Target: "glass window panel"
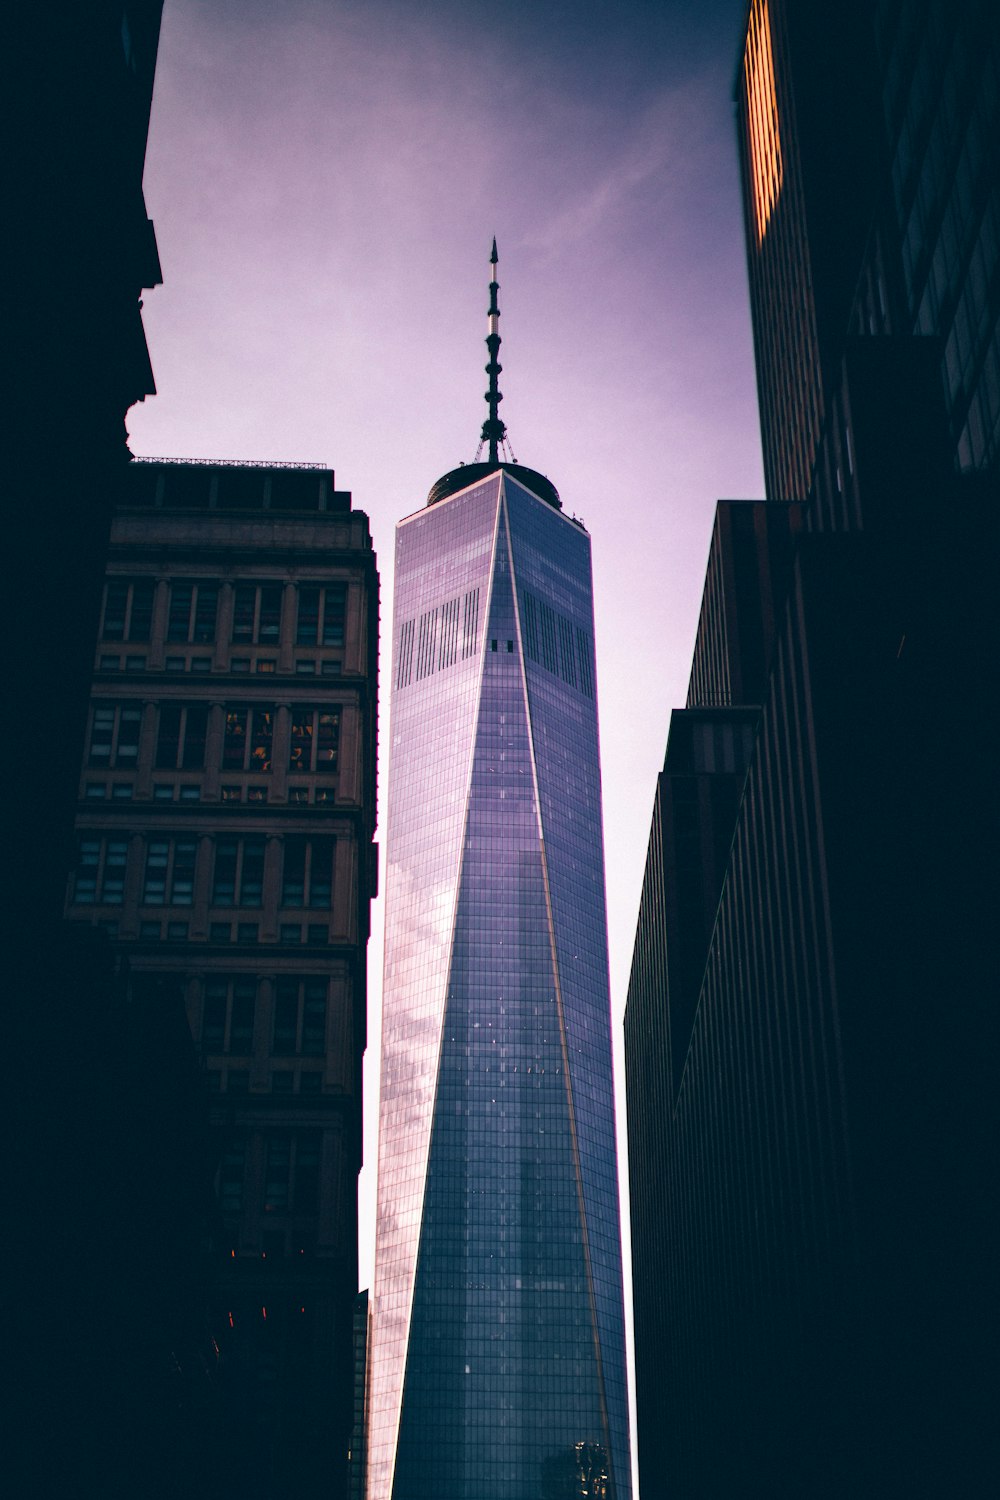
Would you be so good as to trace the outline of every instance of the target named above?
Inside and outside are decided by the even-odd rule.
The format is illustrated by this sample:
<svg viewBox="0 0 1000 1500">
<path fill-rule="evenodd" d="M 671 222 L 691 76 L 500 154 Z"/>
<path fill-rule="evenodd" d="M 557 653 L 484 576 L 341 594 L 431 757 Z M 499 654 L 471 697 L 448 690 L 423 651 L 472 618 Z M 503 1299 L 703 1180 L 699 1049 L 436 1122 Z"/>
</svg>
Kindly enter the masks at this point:
<svg viewBox="0 0 1000 1500">
<path fill-rule="evenodd" d="M 252 712 L 252 733 L 250 742 L 249 769 L 258 772 L 270 772 L 272 764 L 272 746 L 274 709 L 257 707 Z"/>
<path fill-rule="evenodd" d="M 320 711 L 317 716 L 318 720 L 316 762 L 316 771 L 335 771 L 337 767 L 340 711 Z"/>
<path fill-rule="evenodd" d="M 166 640 L 173 642 L 186 642 L 189 638 L 190 624 L 194 587 L 191 583 L 174 581 L 170 586 L 170 596 Z"/>
<path fill-rule="evenodd" d="M 180 738 L 182 709 L 180 704 L 166 703 L 160 706 L 155 765 L 158 769 L 177 768 Z"/>
<path fill-rule="evenodd" d="M 320 589 L 316 586 L 304 585 L 298 589 L 298 606 L 296 636 L 296 645 L 318 645 Z"/>
<path fill-rule="evenodd" d="M 131 641 L 148 641 L 151 636 L 151 629 L 154 594 L 154 580 L 137 580 L 132 586 L 132 596 L 127 638 Z"/>
<path fill-rule="evenodd" d="M 143 896 L 143 904 L 160 905 L 165 901 L 167 872 L 169 857 L 169 840 L 151 840 L 147 846 Z"/>
<path fill-rule="evenodd" d="M 280 622 L 283 588 L 282 584 L 267 584 L 260 587 L 260 610 L 258 640 L 261 644 L 277 644 L 280 632 Z"/>
<path fill-rule="evenodd" d="M 197 849 L 197 840 L 192 839 L 175 841 L 171 885 L 171 903 L 177 905 L 191 905 L 193 901 L 194 880 Z"/>
<path fill-rule="evenodd" d="M 302 907 L 305 900 L 305 876 L 307 840 L 303 837 L 294 836 L 286 839 L 284 847 L 282 891 L 282 906 Z"/>
<path fill-rule="evenodd" d="M 346 584 L 333 584 L 326 587 L 324 591 L 323 633 L 322 640 L 323 645 L 342 645 L 344 641 L 346 608 Z"/>
<path fill-rule="evenodd" d="M 234 643 L 249 643 L 253 641 L 257 586 L 250 584 L 238 584 L 234 591 L 234 605 L 232 639 Z"/>
<path fill-rule="evenodd" d="M 184 769 L 200 769 L 204 767 L 208 717 L 208 704 L 192 704 L 187 707 L 183 750 L 181 764 Z"/>
<path fill-rule="evenodd" d="M 265 847 L 264 838 L 248 838 L 243 841 L 241 881 L 240 886 L 240 904 L 244 906 L 261 906 L 263 883 Z"/>
<path fill-rule="evenodd" d="M 327 909 L 331 906 L 332 890 L 333 856 L 333 837 L 322 837 L 312 840 L 311 848 L 309 898 L 309 907 L 320 909 Z"/>
<path fill-rule="evenodd" d="M 221 838 L 216 841 L 212 897 L 213 903 L 217 905 L 230 906 L 235 905 L 235 894 L 238 848 L 238 840 L 231 838 Z"/>
<path fill-rule="evenodd" d="M 89 757 L 91 764 L 106 765 L 110 764 L 115 722 L 115 707 L 107 705 L 96 705 L 93 712 Z"/>
<path fill-rule="evenodd" d="M 125 627 L 129 586 L 126 581 L 114 580 L 106 583 L 103 621 L 101 635 L 106 640 L 123 640 L 125 636 Z"/>
<path fill-rule="evenodd" d="M 142 709 L 140 704 L 123 704 L 120 709 L 115 763 L 119 766 L 133 765 L 137 762 L 142 716 Z"/>
<path fill-rule="evenodd" d="M 200 583 L 197 588 L 194 623 L 193 640 L 202 643 L 214 640 L 216 632 L 216 623 L 218 596 L 218 585 L 214 583 Z"/>
<path fill-rule="evenodd" d="M 242 770 L 245 764 L 249 710 L 245 708 L 235 708 L 226 710 L 222 765 L 224 770 Z"/>
</svg>

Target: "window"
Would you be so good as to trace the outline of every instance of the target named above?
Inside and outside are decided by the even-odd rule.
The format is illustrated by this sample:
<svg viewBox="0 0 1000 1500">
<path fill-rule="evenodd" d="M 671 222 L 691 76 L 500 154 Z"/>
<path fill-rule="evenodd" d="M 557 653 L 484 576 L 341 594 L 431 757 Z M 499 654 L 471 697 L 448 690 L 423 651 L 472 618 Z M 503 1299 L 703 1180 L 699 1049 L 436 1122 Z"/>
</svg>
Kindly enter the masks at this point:
<svg viewBox="0 0 1000 1500">
<path fill-rule="evenodd" d="M 290 1207 L 296 1213 L 313 1214 L 318 1206 L 321 1139 L 319 1130 L 295 1131 L 274 1131 L 267 1137 L 264 1200 L 264 1211 L 270 1213 L 287 1211 Z"/>
<path fill-rule="evenodd" d="M 150 579 L 135 580 L 111 579 L 105 585 L 101 632 L 101 639 L 113 641 L 148 641 L 150 637 L 154 588 L 154 581 Z"/>
<path fill-rule="evenodd" d="M 79 842 L 76 868 L 74 876 L 73 900 L 78 904 L 122 905 L 123 901 L 129 840 L 96 834 L 82 837 Z"/>
<path fill-rule="evenodd" d="M 219 906 L 261 906 L 262 900 L 265 842 L 264 837 L 228 838 L 216 838 L 212 893 L 212 904 Z"/>
<path fill-rule="evenodd" d="M 118 704 L 96 703 L 92 712 L 88 758 L 90 765 L 132 768 L 137 764 L 142 717 L 142 704 L 138 702 L 126 702 Z"/>
<path fill-rule="evenodd" d="M 229 1051 L 234 1054 L 249 1055 L 253 1050 L 253 1038 L 256 989 L 256 980 L 252 978 L 234 979 L 230 1024 Z"/>
<path fill-rule="evenodd" d="M 160 708 L 155 765 L 157 769 L 200 769 L 204 768 L 208 718 L 208 704 L 163 703 Z"/>
<path fill-rule="evenodd" d="M 279 940 L 282 945 L 297 945 L 301 943 L 302 930 L 301 924 L 280 924 Z"/>
<path fill-rule="evenodd" d="M 267 1139 L 264 1199 L 264 1210 L 269 1213 L 286 1210 L 289 1205 L 291 1168 L 291 1136 L 286 1132 L 273 1132 Z"/>
<path fill-rule="evenodd" d="M 195 869 L 197 853 L 197 838 L 184 839 L 152 838 L 147 843 L 142 901 L 144 905 L 167 905 L 190 906 L 193 902 Z"/>
<path fill-rule="evenodd" d="M 279 583 L 256 584 L 252 583 L 240 583 L 235 587 L 232 638 L 233 643 L 275 645 L 279 642 L 283 585 Z"/>
<path fill-rule="evenodd" d="M 322 978 L 301 979 L 283 976 L 276 981 L 273 1051 L 275 1055 L 288 1055 L 298 1053 L 308 1056 L 321 1056 L 325 1053 L 328 993 L 327 980 Z"/>
<path fill-rule="evenodd" d="M 285 839 L 281 904 L 285 906 L 330 909 L 332 891 L 333 837 L 309 838 L 294 836 Z"/>
<path fill-rule="evenodd" d="M 170 584 L 170 597 L 166 639 L 171 642 L 190 642 L 205 643 L 215 639 L 219 587 L 217 582 L 203 582 L 175 581 Z"/>
<path fill-rule="evenodd" d="M 312 1213 L 318 1209 L 321 1138 L 317 1130 L 297 1132 L 295 1143 L 294 1197 L 293 1204 L 296 1213 Z"/>
<path fill-rule="evenodd" d="M 252 1054 L 257 984 L 255 976 L 214 976 L 206 979 L 202 1031 L 202 1051 L 215 1056 L 224 1053 L 235 1056 L 248 1056 Z"/>
<path fill-rule="evenodd" d="M 219 1193 L 219 1203 L 222 1213 L 238 1213 L 242 1210 L 246 1146 L 245 1139 L 238 1138 L 228 1143 L 222 1159 L 220 1170 Z"/>
<path fill-rule="evenodd" d="M 333 772 L 337 770 L 339 742 L 340 710 L 314 708 L 297 705 L 292 708 L 292 715 L 289 770 L 293 772 Z"/>
<path fill-rule="evenodd" d="M 112 784 L 112 799 L 122 801 L 132 799 L 134 790 L 132 782 L 116 782 Z"/>
<path fill-rule="evenodd" d="M 296 645 L 343 645 L 344 641 L 346 606 L 346 583 L 324 585 L 300 585 L 298 592 L 298 611 L 296 631 Z"/>
<path fill-rule="evenodd" d="M 209 935 L 210 942 L 228 943 L 231 939 L 231 934 L 232 928 L 230 923 L 224 923 L 214 922 L 210 924 Z"/>
<path fill-rule="evenodd" d="M 274 706 L 230 707 L 225 711 L 225 723 L 222 768 L 227 771 L 248 770 L 258 772 L 270 772 L 272 765 L 272 748 L 274 717 Z"/>
</svg>

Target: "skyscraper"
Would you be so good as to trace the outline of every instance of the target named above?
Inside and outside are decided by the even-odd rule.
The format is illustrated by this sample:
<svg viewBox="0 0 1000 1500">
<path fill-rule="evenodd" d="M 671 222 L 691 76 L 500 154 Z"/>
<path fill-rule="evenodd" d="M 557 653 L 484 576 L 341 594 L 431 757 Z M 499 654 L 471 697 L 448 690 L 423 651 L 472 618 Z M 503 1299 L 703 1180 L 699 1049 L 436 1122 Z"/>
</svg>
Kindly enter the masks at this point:
<svg viewBox="0 0 1000 1500">
<path fill-rule="evenodd" d="M 374 825 L 378 578 L 367 518 L 322 466 L 144 461 L 132 464 L 112 529 L 78 807 L 78 847 L 67 912 L 73 922 L 99 927 L 137 982 L 182 1000 L 201 1058 L 213 1135 L 217 1209 L 212 1231 L 211 1322 L 219 1356 L 212 1439 L 204 1463 L 214 1494 L 339 1494 L 345 1479 L 353 1400 L 353 1305 L 357 1283 L 357 1179 L 361 1156 L 361 1070 L 366 1024 L 366 948 L 375 875 Z M 137 1284 L 172 1282 L 162 1243 L 152 1243 L 130 1274 Z M 121 1091 L 151 1093 L 152 1081 L 122 1076 Z M 162 1367 L 184 1365 L 184 1351 L 166 1346 Z M 85 1156 L 75 1174 L 85 1181 L 95 1162 Z"/>
<path fill-rule="evenodd" d="M 989 677 L 993 656 L 1000 380 L 998 313 L 1000 17 L 985 0 L 816 7 L 752 0 L 737 95 L 750 287 L 768 501 L 718 505 L 686 709 L 674 714 L 656 800 L 626 1015 L 639 1459 L 643 1490 L 679 1499 L 981 1495 L 997 1470 L 990 1405 L 992 1253 L 982 1181 L 995 1137 L 994 1012 L 981 998 L 995 988 L 989 844 L 981 830 L 996 793 Z M 852 109 L 829 108 L 831 84 Z"/>
<path fill-rule="evenodd" d="M 630 1487 L 589 535 L 543 476 L 512 461 L 498 410 L 499 336 L 494 242 L 489 320 L 488 460 L 447 473 L 432 489 L 425 508 L 399 522 L 396 546 L 389 782 L 384 1007 L 368 1495 L 373 1500 L 472 1500 L 590 1495 L 626 1500 Z"/>
</svg>

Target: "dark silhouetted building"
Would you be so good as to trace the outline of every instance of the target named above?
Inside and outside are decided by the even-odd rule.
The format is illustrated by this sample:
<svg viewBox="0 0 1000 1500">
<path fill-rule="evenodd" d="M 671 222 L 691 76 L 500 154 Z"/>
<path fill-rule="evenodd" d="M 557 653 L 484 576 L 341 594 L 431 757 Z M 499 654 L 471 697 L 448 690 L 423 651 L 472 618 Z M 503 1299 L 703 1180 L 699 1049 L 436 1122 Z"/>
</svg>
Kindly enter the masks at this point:
<svg viewBox="0 0 1000 1500">
<path fill-rule="evenodd" d="M 995 1472 L 990 1405 L 992 1282 L 987 1181 L 994 1133 L 990 835 L 995 819 L 990 692 L 998 487 L 998 16 L 988 5 L 878 4 L 842 12 L 753 0 L 737 93 L 768 502 L 719 504 L 686 709 L 674 715 L 655 807 L 626 1017 L 640 1479 L 647 1492 L 687 1500 L 742 1496 L 982 1495 Z M 857 117 L 828 108 L 827 84 L 858 77 Z M 847 190 L 867 131 L 868 161 L 855 196 Z"/>
<path fill-rule="evenodd" d="M 13 634 L 11 704 L 20 723 L 40 724 L 58 704 L 59 732 L 40 736 L 32 768 L 46 794 L 33 804 L 13 798 L 5 813 L 5 848 L 18 877 L 8 903 L 12 938 L 29 954 L 45 922 L 49 948 L 60 912 L 72 840 L 76 779 L 110 522 L 130 458 L 125 427 L 127 409 L 155 391 L 141 318 L 141 292 L 161 281 L 155 236 L 144 206 L 142 182 L 162 0 L 79 6 L 59 0 L 39 10 L 22 6 L 4 32 L 9 73 L 7 105 L 17 129 L 8 160 L 7 212 L 12 229 L 5 239 L 5 280 L 10 293 L 4 330 L 11 387 L 6 400 L 5 503 L 4 528 Z"/>
<path fill-rule="evenodd" d="M 128 472 L 127 499 L 114 518 L 98 636 L 77 818 L 77 851 L 67 915 L 99 929 L 129 967 L 134 984 L 169 986 L 181 998 L 198 1050 L 214 1145 L 216 1212 L 207 1314 L 217 1349 L 210 1403 L 215 1436 L 203 1455 L 212 1494 L 246 1497 L 337 1495 L 345 1486 L 354 1392 L 353 1308 L 357 1287 L 357 1176 L 361 1161 L 361 1069 L 366 1033 L 366 949 L 376 877 L 375 806 L 378 580 L 367 520 L 323 467 L 141 461 Z"/>
</svg>

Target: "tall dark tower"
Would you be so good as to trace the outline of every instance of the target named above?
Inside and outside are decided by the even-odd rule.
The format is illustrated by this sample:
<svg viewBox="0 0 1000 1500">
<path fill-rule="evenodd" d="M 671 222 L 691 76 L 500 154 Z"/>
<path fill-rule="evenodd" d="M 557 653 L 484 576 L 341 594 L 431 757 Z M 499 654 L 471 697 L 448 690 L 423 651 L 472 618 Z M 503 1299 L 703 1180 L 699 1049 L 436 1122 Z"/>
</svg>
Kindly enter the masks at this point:
<svg viewBox="0 0 1000 1500">
<path fill-rule="evenodd" d="M 542 475 L 501 458 L 507 434 L 499 417 L 496 243 L 491 256 L 488 418 L 481 431 L 490 459 L 447 473 L 431 490 L 427 506 L 398 523 L 395 571 L 378 1213 L 369 1443 L 368 1500 L 481 1500 L 487 1496 L 597 1496 L 627 1500 L 630 1490 L 590 549 L 584 526 L 563 514 L 557 491 Z"/>
<path fill-rule="evenodd" d="M 995 802 L 993 663 L 1000 437 L 1000 172 L 1000 11 L 986 0 L 884 0 L 837 8 L 751 0 L 737 95 L 750 287 L 768 500 L 718 504 L 686 708 L 674 713 L 657 792 L 625 1019 L 640 1473 L 644 1493 L 680 1500 L 979 1496 L 995 1483 L 991 1308 L 996 1281 L 983 1180 L 996 1138 L 994 1006 L 993 842 L 982 832 Z"/>
</svg>

